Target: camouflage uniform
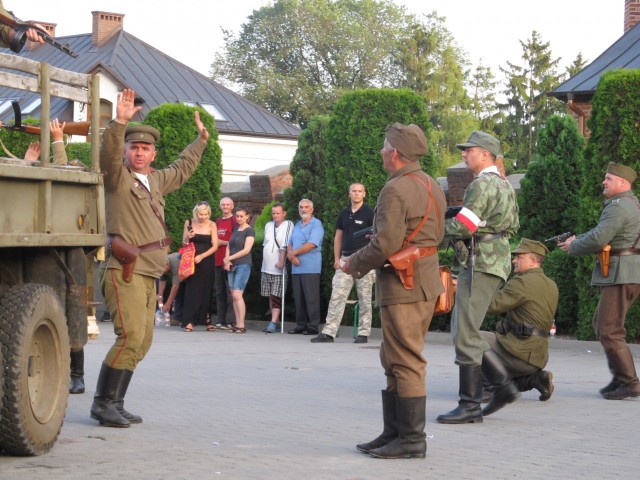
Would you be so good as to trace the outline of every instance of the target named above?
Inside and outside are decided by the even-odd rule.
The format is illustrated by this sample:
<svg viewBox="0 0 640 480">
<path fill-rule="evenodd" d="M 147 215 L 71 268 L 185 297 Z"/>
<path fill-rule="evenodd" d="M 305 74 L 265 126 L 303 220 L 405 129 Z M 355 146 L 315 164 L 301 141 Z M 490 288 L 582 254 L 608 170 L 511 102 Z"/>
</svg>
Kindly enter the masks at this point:
<svg viewBox="0 0 640 480">
<path fill-rule="evenodd" d="M 11 41 L 11 35 L 13 31 L 9 26 L 0 23 L 0 47 L 9 48 Z M 0 13 L 5 16 L 12 18 L 15 18 L 11 13 L 4 9 L 3 2 L 0 0 Z"/>
<path fill-rule="evenodd" d="M 464 198 L 464 209 L 454 218 L 446 220 L 444 237 L 454 241 L 476 237 L 475 262 L 472 269 L 468 259 L 460 258 L 462 270 L 459 275 L 451 327 L 456 353 L 456 363 L 460 365 L 481 365 L 483 352 L 490 348 L 480 335 L 480 329 L 492 298 L 509 276 L 511 269 L 511 257 L 508 238 L 519 229 L 518 209 L 515 192 L 508 181 L 500 175 L 495 167 L 489 167 L 481 172 L 478 176 L 467 188 Z M 476 231 L 467 219 L 475 215 L 478 221 Z M 499 238 L 487 239 L 483 241 L 483 235 L 500 234 Z"/>
<path fill-rule="evenodd" d="M 350 274 L 346 274 L 339 269 L 336 271 L 332 281 L 332 292 L 327 314 L 325 327 L 323 329 L 322 333 L 335 337 L 341 322 L 344 312 L 346 302 L 355 282 L 353 278 Z M 371 270 L 370 272 L 360 279 L 355 280 L 358 298 L 359 312 L 358 335 L 369 337 L 371 331 L 372 311 L 371 301 L 374 282 L 375 282 L 375 270 Z M 344 262 L 346 257 L 342 256 L 340 262 L 341 266 Z"/>
</svg>

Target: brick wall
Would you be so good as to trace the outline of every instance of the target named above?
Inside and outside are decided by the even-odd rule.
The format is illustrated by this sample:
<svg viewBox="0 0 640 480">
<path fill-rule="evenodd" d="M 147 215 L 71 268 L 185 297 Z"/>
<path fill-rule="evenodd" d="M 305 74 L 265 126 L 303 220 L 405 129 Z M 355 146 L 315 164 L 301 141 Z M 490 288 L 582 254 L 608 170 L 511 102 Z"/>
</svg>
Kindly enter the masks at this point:
<svg viewBox="0 0 640 480">
<path fill-rule="evenodd" d="M 448 206 L 458 206 L 463 204 L 464 193 L 468 185 L 473 181 L 474 177 L 473 173 L 465 167 L 464 163 L 460 163 L 447 168 L 447 178 L 448 188 L 445 192 Z"/>
<path fill-rule="evenodd" d="M 115 33 L 123 28 L 123 22 L 124 14 L 113 13 L 98 11 L 91 12 L 93 16 L 92 39 L 92 44 L 98 46 L 102 45 Z"/>
<path fill-rule="evenodd" d="M 624 33 L 625 33 L 638 23 L 640 22 L 640 0 L 625 0 L 624 19 Z"/>
</svg>

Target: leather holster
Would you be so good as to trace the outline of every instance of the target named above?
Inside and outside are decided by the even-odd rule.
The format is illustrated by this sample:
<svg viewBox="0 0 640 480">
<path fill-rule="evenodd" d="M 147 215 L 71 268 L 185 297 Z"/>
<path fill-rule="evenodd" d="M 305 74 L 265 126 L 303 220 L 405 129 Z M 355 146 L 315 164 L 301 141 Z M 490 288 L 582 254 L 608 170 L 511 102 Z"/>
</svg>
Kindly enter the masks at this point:
<svg viewBox="0 0 640 480">
<path fill-rule="evenodd" d="M 112 256 L 122 265 L 122 272 L 123 280 L 128 283 L 131 281 L 133 274 L 137 258 L 140 252 L 140 248 L 127 242 L 119 236 L 109 236 L 109 245 Z"/>
</svg>

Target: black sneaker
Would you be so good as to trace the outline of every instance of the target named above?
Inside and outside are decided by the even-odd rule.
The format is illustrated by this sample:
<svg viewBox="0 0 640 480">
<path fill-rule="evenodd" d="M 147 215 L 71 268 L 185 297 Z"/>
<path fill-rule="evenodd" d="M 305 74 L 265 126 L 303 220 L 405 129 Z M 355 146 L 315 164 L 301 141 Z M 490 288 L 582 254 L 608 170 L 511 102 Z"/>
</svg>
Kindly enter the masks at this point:
<svg viewBox="0 0 640 480">
<path fill-rule="evenodd" d="M 368 337 L 363 335 L 358 335 L 353 342 L 358 344 L 363 343 L 368 343 Z"/>
<path fill-rule="evenodd" d="M 334 342 L 334 338 L 332 336 L 322 333 L 320 333 L 315 337 L 310 340 L 313 343 L 332 343 Z"/>
<path fill-rule="evenodd" d="M 293 329 L 288 331 L 288 334 L 302 334 L 306 331 L 303 329 L 295 328 Z"/>
<path fill-rule="evenodd" d="M 316 335 L 319 333 L 317 329 L 313 327 L 311 328 L 307 327 L 304 331 L 303 334 L 306 335 Z"/>
</svg>

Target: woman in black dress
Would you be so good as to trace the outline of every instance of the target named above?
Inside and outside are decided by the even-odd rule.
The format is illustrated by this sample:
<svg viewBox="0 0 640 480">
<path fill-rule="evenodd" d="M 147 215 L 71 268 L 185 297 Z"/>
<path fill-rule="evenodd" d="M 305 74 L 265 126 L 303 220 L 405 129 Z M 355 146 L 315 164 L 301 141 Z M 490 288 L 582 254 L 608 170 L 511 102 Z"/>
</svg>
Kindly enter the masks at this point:
<svg viewBox="0 0 640 480">
<path fill-rule="evenodd" d="M 209 311 L 209 304 L 212 292 L 215 268 L 213 255 L 218 247 L 218 241 L 216 223 L 210 220 L 211 214 L 211 208 L 207 202 L 199 202 L 193 210 L 193 218 L 185 221 L 183 237 L 183 244 L 194 243 L 196 249 L 195 262 L 195 273 L 183 281 L 184 287 L 182 326 L 185 332 L 191 332 L 196 324 L 207 324 L 207 330 L 213 330 L 213 326 L 207 320 L 207 315 Z"/>
</svg>

